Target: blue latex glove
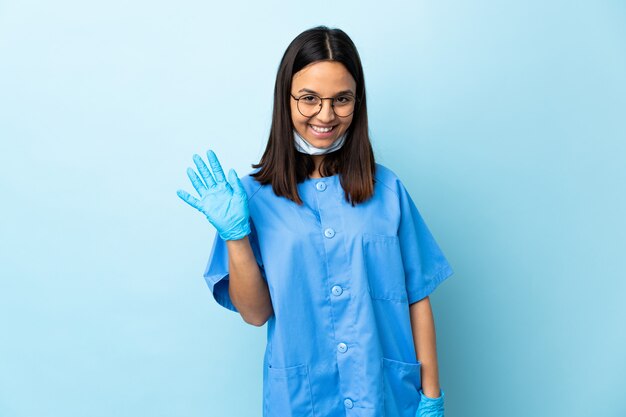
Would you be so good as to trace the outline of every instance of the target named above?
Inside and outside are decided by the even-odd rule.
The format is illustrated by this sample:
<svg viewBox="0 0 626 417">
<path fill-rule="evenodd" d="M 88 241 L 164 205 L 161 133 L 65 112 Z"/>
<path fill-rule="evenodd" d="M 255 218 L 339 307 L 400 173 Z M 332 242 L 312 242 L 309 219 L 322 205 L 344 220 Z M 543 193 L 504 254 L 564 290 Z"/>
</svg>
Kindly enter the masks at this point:
<svg viewBox="0 0 626 417">
<path fill-rule="evenodd" d="M 216 228 L 221 238 L 225 240 L 235 240 L 242 239 L 250 233 L 248 202 L 247 194 L 234 169 L 229 170 L 227 182 L 221 166 L 213 151 L 207 150 L 207 156 L 213 175 L 209 171 L 201 157 L 196 154 L 192 155 L 194 162 L 202 178 L 202 180 L 191 167 L 187 169 L 187 174 L 200 197 L 199 199 L 182 190 L 177 190 L 177 195 L 184 201 L 204 214 L 212 225 Z"/>
<path fill-rule="evenodd" d="M 437 398 L 432 398 L 425 396 L 421 388 L 419 391 L 420 396 L 421 396 L 418 408 L 416 413 L 416 417 L 444 417 L 444 392 L 440 387 L 441 395 Z"/>
</svg>

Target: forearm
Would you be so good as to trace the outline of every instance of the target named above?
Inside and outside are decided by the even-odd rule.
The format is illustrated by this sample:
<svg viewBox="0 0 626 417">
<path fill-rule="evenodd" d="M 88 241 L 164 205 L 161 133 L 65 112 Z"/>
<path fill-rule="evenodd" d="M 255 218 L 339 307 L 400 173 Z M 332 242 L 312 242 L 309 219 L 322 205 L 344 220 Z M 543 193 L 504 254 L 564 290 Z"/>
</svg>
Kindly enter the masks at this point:
<svg viewBox="0 0 626 417">
<path fill-rule="evenodd" d="M 256 262 L 248 237 L 247 236 L 242 239 L 226 241 L 229 258 L 229 293 L 232 301 L 244 320 L 248 323 L 256 326 L 260 326 L 264 324 L 273 312 L 269 290 L 266 282 L 263 278 L 259 267 Z"/>
<path fill-rule="evenodd" d="M 429 296 L 423 299 L 410 305 L 410 314 L 413 336 L 417 358 L 421 363 L 421 375 L 422 391 L 427 397 L 436 398 L 440 396 L 440 392 L 436 346 L 436 336 L 433 316 Z"/>
</svg>

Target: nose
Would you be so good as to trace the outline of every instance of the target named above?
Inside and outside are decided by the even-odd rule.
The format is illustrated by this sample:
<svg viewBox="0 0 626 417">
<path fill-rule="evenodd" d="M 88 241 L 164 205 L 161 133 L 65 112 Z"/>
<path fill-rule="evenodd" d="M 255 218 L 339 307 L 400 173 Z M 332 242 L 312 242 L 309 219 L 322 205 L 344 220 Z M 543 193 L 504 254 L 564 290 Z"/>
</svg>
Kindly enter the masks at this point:
<svg viewBox="0 0 626 417">
<path fill-rule="evenodd" d="M 334 110 L 332 106 L 333 100 L 331 99 L 323 99 L 322 102 L 322 107 L 320 111 L 317 115 L 317 117 L 321 123 L 328 123 L 334 120 L 336 116 Z"/>
</svg>

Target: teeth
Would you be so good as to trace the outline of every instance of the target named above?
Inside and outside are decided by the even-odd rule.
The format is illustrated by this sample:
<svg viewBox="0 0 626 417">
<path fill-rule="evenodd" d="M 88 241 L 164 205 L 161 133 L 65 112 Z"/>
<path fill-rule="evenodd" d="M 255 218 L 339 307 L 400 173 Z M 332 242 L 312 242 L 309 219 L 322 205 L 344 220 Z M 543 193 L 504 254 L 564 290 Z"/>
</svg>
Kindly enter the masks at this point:
<svg viewBox="0 0 626 417">
<path fill-rule="evenodd" d="M 330 131 L 334 128 L 333 127 L 325 128 L 319 127 L 312 125 L 309 126 L 313 127 L 311 128 L 317 132 L 321 133 L 325 133 Z"/>
</svg>

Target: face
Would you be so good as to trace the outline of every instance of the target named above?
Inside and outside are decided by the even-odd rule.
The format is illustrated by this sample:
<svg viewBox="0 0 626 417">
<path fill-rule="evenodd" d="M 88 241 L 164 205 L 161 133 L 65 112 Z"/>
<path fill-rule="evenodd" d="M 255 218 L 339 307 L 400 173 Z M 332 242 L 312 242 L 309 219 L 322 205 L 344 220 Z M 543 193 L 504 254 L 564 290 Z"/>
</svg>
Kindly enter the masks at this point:
<svg viewBox="0 0 626 417">
<path fill-rule="evenodd" d="M 336 97 L 348 94 L 356 95 L 356 82 L 349 72 L 341 63 L 334 61 L 320 61 L 309 64 L 293 76 L 291 94 L 297 98 L 313 94 L 323 98 L 330 97 Z M 332 145 L 349 127 L 353 119 L 354 113 L 346 117 L 339 117 L 334 113 L 331 100 L 322 100 L 322 108 L 320 112 L 312 117 L 303 116 L 298 109 L 296 100 L 290 97 L 292 123 L 297 132 L 307 141 L 316 147 L 326 148 Z"/>
</svg>

